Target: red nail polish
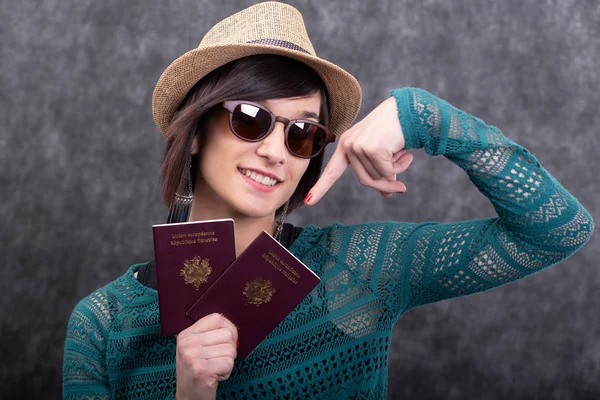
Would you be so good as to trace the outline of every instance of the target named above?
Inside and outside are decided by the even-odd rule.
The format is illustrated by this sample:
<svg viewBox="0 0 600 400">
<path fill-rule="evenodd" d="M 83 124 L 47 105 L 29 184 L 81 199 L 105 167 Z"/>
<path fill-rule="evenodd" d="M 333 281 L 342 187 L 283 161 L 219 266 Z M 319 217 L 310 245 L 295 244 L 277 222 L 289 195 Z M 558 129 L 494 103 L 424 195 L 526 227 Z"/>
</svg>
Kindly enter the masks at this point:
<svg viewBox="0 0 600 400">
<path fill-rule="evenodd" d="M 310 193 L 305 197 L 304 202 L 307 203 L 312 199 L 312 193 Z"/>
<path fill-rule="evenodd" d="M 239 340 L 240 339 L 236 340 L 236 348 L 239 348 Z"/>
</svg>

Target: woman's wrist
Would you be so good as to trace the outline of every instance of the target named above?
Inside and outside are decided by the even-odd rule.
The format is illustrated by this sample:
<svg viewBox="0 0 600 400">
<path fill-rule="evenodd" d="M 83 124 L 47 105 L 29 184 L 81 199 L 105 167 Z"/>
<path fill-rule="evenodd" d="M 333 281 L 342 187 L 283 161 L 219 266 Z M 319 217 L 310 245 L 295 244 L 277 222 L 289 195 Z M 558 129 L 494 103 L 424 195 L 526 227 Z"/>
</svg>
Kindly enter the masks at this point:
<svg viewBox="0 0 600 400">
<path fill-rule="evenodd" d="M 411 149 L 422 148 L 425 144 L 418 134 L 418 130 L 415 125 L 419 122 L 414 120 L 414 114 L 411 109 L 411 92 L 414 88 L 405 87 L 391 90 L 390 92 L 396 102 L 398 116 L 405 140 L 405 149 Z"/>
</svg>

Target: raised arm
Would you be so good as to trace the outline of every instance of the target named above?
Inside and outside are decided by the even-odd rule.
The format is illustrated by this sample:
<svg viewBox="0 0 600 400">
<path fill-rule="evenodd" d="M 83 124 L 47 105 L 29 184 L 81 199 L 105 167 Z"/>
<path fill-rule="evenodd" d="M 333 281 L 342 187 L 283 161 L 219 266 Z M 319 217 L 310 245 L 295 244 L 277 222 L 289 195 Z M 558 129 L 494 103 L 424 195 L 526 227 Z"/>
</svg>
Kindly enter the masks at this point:
<svg viewBox="0 0 600 400">
<path fill-rule="evenodd" d="M 487 290 L 522 278 L 565 259 L 582 247 L 590 238 L 594 225 L 591 215 L 562 185 L 545 170 L 531 153 L 502 134 L 499 129 L 461 111 L 424 90 L 412 88 L 402 88 L 391 91 L 395 101 L 397 116 L 375 110 L 352 129 L 352 140 L 358 142 L 361 135 L 367 135 L 370 141 L 376 141 L 379 130 L 389 137 L 394 137 L 393 119 L 400 121 L 402 138 L 393 147 L 392 153 L 397 154 L 402 149 L 424 148 L 428 155 L 443 155 L 464 170 L 482 194 L 491 201 L 499 216 L 493 218 L 447 223 L 430 222 L 419 224 L 395 222 L 376 222 L 339 228 L 332 232 L 333 242 L 343 242 L 345 262 L 353 272 L 386 302 L 395 317 L 412 308 L 428 303 Z M 380 172 L 386 168 L 384 160 L 399 160 L 382 150 L 383 156 L 377 159 L 377 152 L 371 151 L 370 165 L 381 165 Z M 336 153 L 351 152 L 361 154 L 361 146 L 347 146 L 346 150 L 336 148 Z M 360 181 L 381 191 L 393 191 L 395 187 L 370 185 L 369 177 Z M 381 177 L 371 175 L 375 184 L 388 185 Z M 382 173 L 393 184 L 401 185 L 395 178 Z M 325 176 L 323 187 L 332 184 Z M 389 163 L 389 171 L 393 171 L 394 163 Z M 319 182 L 314 189 L 322 190 Z M 387 100 L 380 107 L 390 105 Z"/>
<path fill-rule="evenodd" d="M 464 170 L 475 185 L 492 203 L 498 214 L 495 218 L 464 222 L 423 224 L 418 226 L 406 240 L 410 245 L 405 250 L 417 255 L 409 261 L 410 274 L 409 287 L 411 298 L 407 308 L 490 289 L 522 278 L 565 259 L 582 247 L 589 240 L 594 227 L 591 215 L 560 183 L 547 172 L 529 151 L 506 137 L 496 128 L 455 108 L 446 102 L 421 89 L 405 88 L 391 91 L 398 105 L 399 116 L 405 135 L 407 148 L 424 148 L 429 155 L 443 155 Z"/>
</svg>

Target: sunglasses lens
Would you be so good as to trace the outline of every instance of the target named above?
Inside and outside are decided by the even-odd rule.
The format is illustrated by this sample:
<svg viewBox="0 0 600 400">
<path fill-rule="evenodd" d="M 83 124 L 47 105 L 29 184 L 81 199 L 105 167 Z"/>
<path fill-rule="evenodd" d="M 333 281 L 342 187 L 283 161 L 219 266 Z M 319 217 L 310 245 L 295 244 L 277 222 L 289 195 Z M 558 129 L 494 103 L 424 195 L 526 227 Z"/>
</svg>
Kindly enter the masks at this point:
<svg viewBox="0 0 600 400">
<path fill-rule="evenodd" d="M 257 140 L 263 137 L 269 130 L 271 123 L 271 118 L 269 113 L 260 108 L 250 104 L 238 104 L 235 108 L 232 114 L 232 128 L 237 135 L 248 140 Z"/>
<path fill-rule="evenodd" d="M 287 139 L 289 150 L 293 153 L 301 157 L 311 157 L 317 154 L 325 145 L 327 135 L 324 129 L 314 124 L 306 122 L 296 122 L 290 126 Z"/>
</svg>

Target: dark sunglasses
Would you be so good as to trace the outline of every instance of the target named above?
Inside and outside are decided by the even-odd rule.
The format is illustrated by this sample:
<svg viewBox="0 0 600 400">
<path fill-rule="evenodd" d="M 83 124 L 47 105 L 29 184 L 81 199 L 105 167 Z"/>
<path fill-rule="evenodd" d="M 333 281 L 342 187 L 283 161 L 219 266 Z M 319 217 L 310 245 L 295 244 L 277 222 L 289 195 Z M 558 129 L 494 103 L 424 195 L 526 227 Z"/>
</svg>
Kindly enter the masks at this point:
<svg viewBox="0 0 600 400">
<path fill-rule="evenodd" d="M 283 122 L 285 126 L 285 143 L 289 152 L 295 156 L 302 158 L 312 158 L 320 154 L 327 144 L 335 141 L 335 135 L 322 125 L 311 120 L 290 120 L 280 116 L 276 116 L 264 106 L 250 101 L 224 101 L 223 106 L 229 113 L 229 123 L 231 131 L 240 139 L 251 142 L 255 142 L 263 140 L 272 132 L 277 121 Z"/>
</svg>

